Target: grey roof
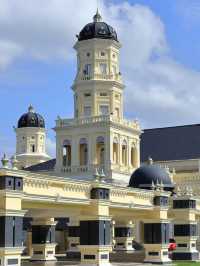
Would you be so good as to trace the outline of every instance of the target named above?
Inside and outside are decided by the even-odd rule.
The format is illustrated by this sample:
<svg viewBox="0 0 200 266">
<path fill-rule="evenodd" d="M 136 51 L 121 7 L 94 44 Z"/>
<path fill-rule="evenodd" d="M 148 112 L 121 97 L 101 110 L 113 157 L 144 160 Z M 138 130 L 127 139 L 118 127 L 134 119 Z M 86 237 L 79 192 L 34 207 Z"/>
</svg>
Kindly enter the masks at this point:
<svg viewBox="0 0 200 266">
<path fill-rule="evenodd" d="M 32 106 L 31 105 L 28 109 L 28 112 L 23 114 L 18 121 L 18 128 L 30 127 L 34 127 L 45 128 L 45 122 L 43 117 L 39 114 L 35 112 Z"/>
<path fill-rule="evenodd" d="M 39 171 L 37 172 L 44 171 L 50 171 L 54 170 L 55 165 L 56 163 L 56 159 L 53 159 L 49 160 L 45 162 L 34 165 L 31 166 L 24 169 L 24 170 L 36 172 Z"/>
<path fill-rule="evenodd" d="M 118 41 L 116 31 L 111 26 L 104 22 L 94 22 L 87 24 L 81 31 L 79 34 L 78 39 L 80 41 L 96 38 L 99 39 L 109 39 L 113 40 Z"/>
<path fill-rule="evenodd" d="M 147 189 L 151 189 L 152 187 L 152 182 L 154 182 L 154 184 L 157 184 L 157 181 L 160 185 L 162 183 L 164 187 L 165 190 L 171 190 L 174 186 L 172 183 L 172 182 L 169 175 L 164 168 L 162 168 L 156 165 L 144 165 L 139 168 L 135 170 L 135 171 L 132 175 L 129 182 L 129 187 L 140 188 Z"/>
<path fill-rule="evenodd" d="M 141 137 L 141 161 L 143 162 L 147 161 L 149 156 L 155 161 L 183 160 L 194 159 L 200 158 L 200 124 L 195 124 L 193 125 L 189 125 L 170 127 L 162 128 L 148 129 L 144 130 L 144 132 Z"/>
</svg>

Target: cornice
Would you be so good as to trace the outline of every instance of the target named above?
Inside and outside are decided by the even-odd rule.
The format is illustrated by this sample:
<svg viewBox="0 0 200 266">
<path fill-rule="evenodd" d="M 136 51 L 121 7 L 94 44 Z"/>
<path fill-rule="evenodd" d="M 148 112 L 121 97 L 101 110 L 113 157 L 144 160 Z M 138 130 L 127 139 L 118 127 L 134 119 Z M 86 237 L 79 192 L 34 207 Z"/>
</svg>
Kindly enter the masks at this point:
<svg viewBox="0 0 200 266">
<path fill-rule="evenodd" d="M 90 199 L 80 199 L 68 197 L 65 197 L 61 196 L 58 194 L 54 196 L 45 196 L 36 194 L 32 194 L 24 193 L 23 200 L 26 202 L 30 202 L 28 201 L 35 202 L 51 203 L 64 204 L 74 204 L 85 205 L 89 205 L 91 201 Z"/>
</svg>

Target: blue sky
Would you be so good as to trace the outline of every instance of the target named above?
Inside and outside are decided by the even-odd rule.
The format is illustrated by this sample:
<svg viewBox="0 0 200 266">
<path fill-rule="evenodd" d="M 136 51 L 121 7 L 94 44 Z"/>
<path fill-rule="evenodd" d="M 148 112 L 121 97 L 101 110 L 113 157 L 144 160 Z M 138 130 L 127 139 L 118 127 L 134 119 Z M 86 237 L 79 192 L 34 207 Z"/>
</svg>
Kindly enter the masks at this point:
<svg viewBox="0 0 200 266">
<path fill-rule="evenodd" d="M 200 117 L 198 110 L 200 103 L 200 48 L 199 44 L 200 38 L 199 34 L 200 18 L 200 2 L 196 0 L 145 0 L 131 1 L 113 0 L 111 1 L 100 1 L 100 10 L 105 21 L 113 25 L 117 31 L 123 47 L 121 53 L 121 67 L 126 86 L 125 99 L 125 113 L 128 118 L 137 118 L 141 121 L 142 127 L 155 127 L 196 123 L 200 123 Z M 29 6 L 25 0 L 17 0 L 11 1 L 1 0 L 0 5 L 0 96 L 1 100 L 0 111 L 1 116 L 0 133 L 0 156 L 5 151 L 9 156 L 15 152 L 15 135 L 13 128 L 21 114 L 26 111 L 30 102 L 37 111 L 44 116 L 47 127 L 49 152 L 53 155 L 55 147 L 55 138 L 53 129 L 57 115 L 68 117 L 73 115 L 73 107 L 71 87 L 76 71 L 76 57 L 72 47 L 76 40 L 75 34 L 88 22 L 90 22 L 96 10 L 96 0 L 59 0 L 46 0 L 42 2 L 38 0 L 29 0 Z"/>
</svg>

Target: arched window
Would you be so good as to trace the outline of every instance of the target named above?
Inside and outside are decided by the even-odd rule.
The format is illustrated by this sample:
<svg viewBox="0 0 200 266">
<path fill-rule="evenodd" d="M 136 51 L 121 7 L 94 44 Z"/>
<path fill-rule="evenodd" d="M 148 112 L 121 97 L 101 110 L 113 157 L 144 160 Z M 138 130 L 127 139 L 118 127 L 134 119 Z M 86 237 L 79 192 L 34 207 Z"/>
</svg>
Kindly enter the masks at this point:
<svg viewBox="0 0 200 266">
<path fill-rule="evenodd" d="M 122 164 L 126 166 L 127 164 L 127 143 L 125 139 L 122 144 Z"/>
<path fill-rule="evenodd" d="M 71 166 L 71 142 L 68 140 L 64 140 L 63 145 L 63 166 Z"/>
<path fill-rule="evenodd" d="M 79 144 L 79 151 L 80 165 L 82 165 L 83 166 L 88 164 L 88 148 L 87 139 L 85 138 L 81 138 Z"/>
<path fill-rule="evenodd" d="M 137 149 L 134 144 L 133 146 L 132 144 L 131 151 L 131 164 L 133 168 L 137 168 L 138 166 L 138 156 Z"/>
<path fill-rule="evenodd" d="M 98 138 L 97 136 L 96 143 L 96 154 L 97 164 L 100 165 L 104 165 L 105 163 L 105 143 L 104 138 L 103 136 L 99 136 Z"/>
<path fill-rule="evenodd" d="M 118 163 L 118 155 L 119 143 L 117 138 L 116 136 L 113 140 L 113 163 L 116 163 L 114 164 Z"/>
</svg>

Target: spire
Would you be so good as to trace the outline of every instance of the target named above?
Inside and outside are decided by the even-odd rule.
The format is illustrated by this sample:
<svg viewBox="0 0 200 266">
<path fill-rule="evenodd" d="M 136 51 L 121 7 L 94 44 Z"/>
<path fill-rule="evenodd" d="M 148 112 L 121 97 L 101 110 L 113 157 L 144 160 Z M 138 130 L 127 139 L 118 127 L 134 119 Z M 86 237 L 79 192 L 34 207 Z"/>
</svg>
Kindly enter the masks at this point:
<svg viewBox="0 0 200 266">
<path fill-rule="evenodd" d="M 102 20 L 102 18 L 99 12 L 98 7 L 95 15 L 94 14 L 93 21 L 96 22 L 101 22 Z"/>
<path fill-rule="evenodd" d="M 28 107 L 28 112 L 34 113 L 35 111 L 32 105 L 30 103 L 29 109 Z"/>
</svg>

